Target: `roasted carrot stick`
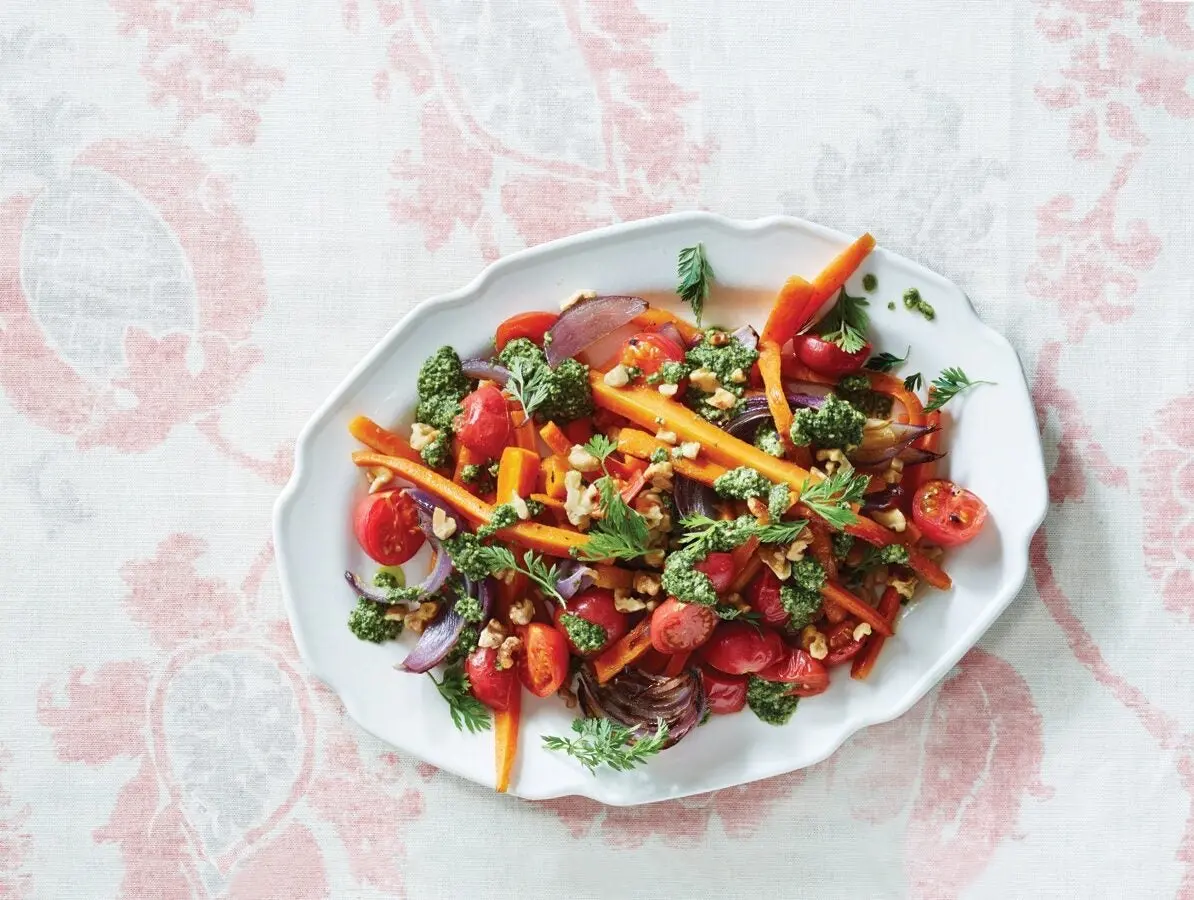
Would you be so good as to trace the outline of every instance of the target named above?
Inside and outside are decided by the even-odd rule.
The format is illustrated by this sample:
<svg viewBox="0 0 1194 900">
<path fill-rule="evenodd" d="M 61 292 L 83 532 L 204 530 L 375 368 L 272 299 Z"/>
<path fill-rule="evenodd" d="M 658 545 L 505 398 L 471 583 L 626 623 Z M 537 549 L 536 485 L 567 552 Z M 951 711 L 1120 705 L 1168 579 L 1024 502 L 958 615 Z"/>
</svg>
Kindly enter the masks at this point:
<svg viewBox="0 0 1194 900">
<path fill-rule="evenodd" d="M 651 307 L 635 318 L 633 323 L 638 327 L 646 329 L 656 328 L 664 323 L 674 325 L 686 342 L 690 343 L 699 337 L 700 331 L 692 324 L 680 318 L 670 311 L 656 307 Z"/>
<path fill-rule="evenodd" d="M 758 362 L 760 373 L 763 381 L 768 407 L 785 450 L 790 454 L 795 450 L 791 440 L 790 433 L 793 420 L 793 414 L 785 394 L 782 378 L 780 349 L 777 343 L 765 339 L 760 342 Z"/>
<path fill-rule="evenodd" d="M 404 459 L 360 450 L 353 454 L 353 462 L 359 466 L 380 466 L 391 469 L 399 476 L 428 491 L 446 502 L 474 525 L 489 523 L 494 508 L 468 492 L 448 479 L 423 465 Z M 588 540 L 586 535 L 532 522 L 521 522 L 499 532 L 501 536 L 529 549 L 559 557 L 569 557 L 571 548 L 584 546 Z"/>
<path fill-rule="evenodd" d="M 498 504 L 511 502 L 515 495 L 524 499 L 532 493 L 536 486 L 540 461 L 537 453 L 519 447 L 507 447 L 503 450 L 499 463 L 495 499 Z"/>
<path fill-rule="evenodd" d="M 868 233 L 864 233 L 829 263 L 816 277 L 813 282 L 815 293 L 810 305 L 811 309 L 809 319 L 823 303 L 839 291 L 875 246 L 875 239 Z"/>
<path fill-rule="evenodd" d="M 866 639 L 866 644 L 854 659 L 851 666 L 851 677 L 860 680 L 865 679 L 872 670 L 886 639 L 882 634 L 874 633 Z M 881 598 L 878 607 L 878 612 L 894 628 L 894 619 L 900 607 L 900 594 L 893 588 L 888 586 Z"/>
<path fill-rule="evenodd" d="M 594 669 L 600 684 L 610 680 L 627 666 L 639 659 L 651 648 L 648 617 L 644 619 L 633 629 L 594 660 Z"/>
<path fill-rule="evenodd" d="M 540 465 L 540 471 L 544 493 L 559 500 L 563 500 L 566 496 L 566 487 L 564 478 L 568 470 L 568 465 L 562 457 L 552 456 L 544 459 Z"/>
<path fill-rule="evenodd" d="M 873 632 L 887 636 L 892 635 L 892 629 L 884 617 L 880 616 L 877 610 L 867 604 L 861 599 L 836 583 L 827 581 L 821 592 L 823 598 L 836 604 L 846 610 L 857 618 L 871 626 Z"/>
<path fill-rule="evenodd" d="M 683 457 L 671 459 L 670 452 L 672 448 L 643 431 L 625 427 L 619 433 L 618 449 L 624 454 L 641 459 L 649 459 L 655 451 L 662 450 L 668 454 L 675 472 L 703 483 L 710 484 L 727 471 L 725 467 L 702 459 L 690 460 Z"/>
<path fill-rule="evenodd" d="M 506 792 L 509 786 L 513 765 L 517 755 L 521 706 L 521 685 L 516 685 L 509 708 L 504 711 L 495 711 L 494 716 L 495 742 L 495 760 L 496 776 L 495 787 L 497 792 Z"/>
<path fill-rule="evenodd" d="M 510 445 L 537 452 L 538 440 L 533 421 L 526 416 L 520 404 L 516 401 L 509 401 L 509 410 L 513 429 L 510 439 Z"/>
<path fill-rule="evenodd" d="M 348 428 L 351 434 L 358 440 L 374 451 L 390 456 L 398 457 L 422 464 L 421 456 L 410 447 L 407 441 L 397 434 L 380 426 L 367 417 L 359 416 L 350 421 Z"/>
<path fill-rule="evenodd" d="M 463 470 L 470 465 L 479 465 L 487 461 L 456 440 L 455 453 L 455 466 L 453 476 L 453 481 L 472 493 L 476 493 L 475 487 L 463 481 Z"/>
<path fill-rule="evenodd" d="M 539 430 L 540 436 L 554 454 L 566 457 L 570 453 L 573 443 L 555 423 L 550 421 Z"/>
<path fill-rule="evenodd" d="M 781 347 L 789 340 L 806 324 L 805 317 L 815 312 L 816 308 L 813 304 L 816 294 L 814 286 L 799 276 L 790 276 L 777 295 L 763 330 L 761 340 L 775 344 L 777 348 Z"/>
<path fill-rule="evenodd" d="M 608 564 L 599 564 L 590 566 L 594 571 L 594 585 L 599 588 L 612 589 L 628 589 L 632 587 L 634 575 L 632 571 Z"/>
</svg>

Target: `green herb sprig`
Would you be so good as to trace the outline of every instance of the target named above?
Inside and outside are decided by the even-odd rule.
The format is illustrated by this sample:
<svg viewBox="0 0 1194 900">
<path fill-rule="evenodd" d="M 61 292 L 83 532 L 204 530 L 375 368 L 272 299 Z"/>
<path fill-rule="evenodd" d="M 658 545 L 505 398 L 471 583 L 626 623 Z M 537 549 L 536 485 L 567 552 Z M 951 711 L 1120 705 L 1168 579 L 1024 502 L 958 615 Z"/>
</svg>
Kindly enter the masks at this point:
<svg viewBox="0 0 1194 900">
<path fill-rule="evenodd" d="M 994 384 L 993 382 L 978 380 L 971 380 L 958 366 L 944 369 L 938 378 L 932 381 L 929 396 L 929 401 L 924 408 L 926 412 L 940 409 L 957 395 L 971 388 L 981 384 Z"/>
<path fill-rule="evenodd" d="M 676 291 L 682 301 L 686 303 L 692 308 L 697 325 L 701 324 L 704 302 L 709 298 L 711 282 L 716 278 L 707 258 L 703 244 L 699 243 L 694 246 L 682 249 L 679 254 L 677 268 L 677 286 Z"/>
<path fill-rule="evenodd" d="M 656 732 L 640 737 L 634 731 L 605 718 L 581 718 L 573 721 L 571 728 L 577 738 L 543 735 L 543 744 L 546 749 L 566 753 L 595 775 L 598 767 L 605 766 L 615 771 L 629 771 L 646 762 L 664 748 L 668 735 L 668 724 L 661 718 L 656 720 Z"/>
<path fill-rule="evenodd" d="M 869 316 L 865 308 L 869 305 L 869 301 L 862 297 L 851 297 L 843 287 L 834 306 L 821 322 L 821 336 L 824 340 L 834 343 L 846 353 L 854 353 L 866 347 L 866 331 L 869 325 Z"/>
<path fill-rule="evenodd" d="M 802 486 L 800 500 L 808 509 L 836 528 L 840 530 L 858 522 L 858 515 L 850 508 L 850 504 L 861 502 L 871 478 L 865 474 L 856 474 L 852 468 L 842 467 L 817 484 L 810 484 L 807 480 Z"/>
<path fill-rule="evenodd" d="M 872 371 L 883 372 L 889 372 L 906 362 L 910 354 L 910 345 L 904 356 L 900 357 L 885 351 L 871 357 L 865 364 L 865 368 Z"/>
<path fill-rule="evenodd" d="M 551 377 L 551 369 L 545 365 L 537 366 L 525 359 L 520 358 L 514 361 L 505 388 L 522 406 L 528 419 L 550 398 L 552 386 Z"/>
<path fill-rule="evenodd" d="M 524 552 L 521 563 L 507 546 L 485 545 L 477 549 L 477 555 L 489 569 L 491 573 L 508 570 L 521 573 L 534 582 L 545 595 L 554 599 L 563 605 L 565 601 L 558 591 L 556 584 L 560 576 L 559 567 L 555 564 L 548 566 L 542 557 L 531 551 Z"/>
<path fill-rule="evenodd" d="M 453 665 L 444 670 L 442 681 L 437 681 L 431 673 L 427 673 L 441 696 L 448 704 L 452 722 L 458 730 L 476 733 L 489 730 L 492 724 L 489 709 L 471 694 L 469 679 L 460 665 Z"/>
<path fill-rule="evenodd" d="M 634 559 L 649 552 L 650 533 L 644 517 L 627 505 L 616 488 L 613 479 L 607 476 L 598 482 L 602 500 L 603 514 L 602 518 L 594 520 L 587 543 L 578 549 L 576 556 L 583 561 L 594 561 L 608 559 Z"/>
</svg>

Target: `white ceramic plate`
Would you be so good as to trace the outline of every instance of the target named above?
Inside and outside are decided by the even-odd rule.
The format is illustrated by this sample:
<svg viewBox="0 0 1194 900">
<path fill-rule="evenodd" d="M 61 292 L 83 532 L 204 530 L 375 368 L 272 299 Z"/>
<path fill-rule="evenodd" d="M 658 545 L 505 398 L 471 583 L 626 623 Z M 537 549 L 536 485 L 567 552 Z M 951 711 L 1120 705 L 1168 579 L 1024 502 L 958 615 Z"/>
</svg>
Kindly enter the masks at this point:
<svg viewBox="0 0 1194 900">
<path fill-rule="evenodd" d="M 703 241 L 719 282 L 706 311 L 706 321 L 761 326 L 776 288 L 793 272 L 810 278 L 850 241 L 846 235 L 800 220 L 778 216 L 745 223 L 703 213 L 686 213 L 605 228 L 517 253 L 492 265 L 463 290 L 421 304 L 392 329 L 320 408 L 297 440 L 295 473 L 276 504 L 274 528 L 282 585 L 299 650 L 310 669 L 338 693 L 351 716 L 367 730 L 413 756 L 484 785 L 493 785 L 493 736 L 458 733 L 429 679 L 393 670 L 413 645 L 411 637 L 379 647 L 358 641 L 344 624 L 355 601 L 342 579 L 345 569 L 371 570 L 350 532 L 350 509 L 365 488 L 349 454 L 359 447 L 345 429 L 353 416 L 364 413 L 385 424 L 409 425 L 418 368 L 431 350 L 448 342 L 466 356 L 484 354 L 500 321 L 519 311 L 557 308 L 560 300 L 578 289 L 643 296 L 678 309 L 674 291 L 677 251 Z M 870 297 L 876 350 L 913 351 L 903 372 L 923 371 L 928 380 L 950 365 L 961 365 L 971 377 L 997 382 L 974 389 L 951 403 L 944 473 L 984 498 L 991 512 L 980 538 L 945 558 L 955 586 L 948 592 L 925 591 L 903 616 L 896 639 L 889 641 L 870 679 L 859 683 L 840 669 L 826 694 L 804 700 L 788 726 L 766 725 L 749 713 L 715 718 L 649 764 L 633 772 L 589 774 L 568 757 L 541 749 L 540 734 L 565 734 L 572 716 L 559 700 L 525 699 L 521 745 L 510 792 L 531 800 L 578 794 L 612 805 L 640 804 L 722 788 L 807 767 L 827 757 L 858 729 L 899 717 L 940 680 L 1011 602 L 1026 579 L 1028 543 L 1047 510 L 1046 483 L 1036 420 L 1019 361 L 1008 341 L 981 323 L 963 292 L 941 276 L 879 247 L 847 286 L 858 295 L 863 271 L 876 274 L 880 288 Z M 912 285 L 937 309 L 932 323 L 904 309 L 898 298 Z"/>
</svg>

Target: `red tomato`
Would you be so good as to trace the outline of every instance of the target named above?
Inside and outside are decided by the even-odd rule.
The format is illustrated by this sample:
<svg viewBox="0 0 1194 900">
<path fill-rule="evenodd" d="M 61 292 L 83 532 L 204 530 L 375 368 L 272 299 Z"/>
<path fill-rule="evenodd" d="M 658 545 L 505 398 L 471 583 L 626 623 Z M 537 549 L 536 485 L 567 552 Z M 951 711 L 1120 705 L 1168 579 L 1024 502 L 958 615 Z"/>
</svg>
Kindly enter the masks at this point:
<svg viewBox="0 0 1194 900">
<path fill-rule="evenodd" d="M 520 679 L 530 692 L 539 697 L 547 697 L 557 692 L 567 677 L 569 661 L 568 642 L 561 632 L 544 623 L 534 622 L 520 630 L 524 651 L 518 662 L 518 672 Z"/>
<path fill-rule="evenodd" d="M 626 616 L 616 609 L 613 590 L 600 588 L 590 588 L 577 594 L 567 602 L 567 608 L 557 606 L 553 614 L 556 626 L 564 636 L 572 653 L 587 657 L 596 655 L 624 636 L 628 629 Z M 571 614 L 603 627 L 606 632 L 606 639 L 601 647 L 583 654 L 572 642 L 560 621 L 563 614 Z"/>
<path fill-rule="evenodd" d="M 785 655 L 777 662 L 759 672 L 759 677 L 770 681 L 792 683 L 794 688 L 788 693 L 798 696 L 812 696 L 823 692 L 828 688 L 829 676 L 825 665 L 812 657 L 802 649 L 789 646 Z"/>
<path fill-rule="evenodd" d="M 669 597 L 653 611 L 650 623 L 650 634 L 652 645 L 657 651 L 666 654 L 690 652 L 704 644 L 713 633 L 719 619 L 710 607 L 683 603 L 674 597 Z"/>
<path fill-rule="evenodd" d="M 495 342 L 497 351 L 501 352 L 509 341 L 519 338 L 526 338 L 541 346 L 545 333 L 554 326 L 559 317 L 558 313 L 546 311 L 531 311 L 518 314 L 501 323 L 496 331 Z"/>
<path fill-rule="evenodd" d="M 373 559 L 382 565 L 393 566 L 405 563 L 418 552 L 425 540 L 425 536 L 419 526 L 417 512 L 413 502 L 403 491 L 388 491 L 367 495 L 361 499 L 354 510 L 353 525 L 355 535 L 362 549 Z"/>
<path fill-rule="evenodd" d="M 838 665 L 852 659 L 862 648 L 865 642 L 854 639 L 853 632 L 859 623 L 850 617 L 827 629 L 826 634 L 829 651 L 824 661 L 825 665 L 830 666 Z"/>
<path fill-rule="evenodd" d="M 700 671 L 702 683 L 709 709 L 714 714 L 728 714 L 738 712 L 744 708 L 747 694 L 748 678 L 744 676 L 730 675 L 703 666 Z"/>
<path fill-rule="evenodd" d="M 499 389 L 492 385 L 484 385 L 462 399 L 462 413 L 456 418 L 454 425 L 459 441 L 473 451 L 486 459 L 499 456 L 506 445 L 510 436 L 511 424 L 506 400 Z"/>
<path fill-rule="evenodd" d="M 782 604 L 780 598 L 781 583 L 775 574 L 768 568 L 764 567 L 759 576 L 748 586 L 746 599 L 750 606 L 762 616 L 764 622 L 773 626 L 784 626 L 789 620 L 789 614 Z"/>
<path fill-rule="evenodd" d="M 849 374 L 860 370 L 871 353 L 871 343 L 867 343 L 859 350 L 853 353 L 847 353 L 835 344 L 825 340 L 814 334 L 798 335 L 794 342 L 794 349 L 799 360 L 810 369 L 823 375 L 838 376 Z"/>
<path fill-rule="evenodd" d="M 716 592 L 722 593 L 728 589 L 735 576 L 735 567 L 732 554 L 727 552 L 712 552 L 702 561 L 696 564 L 694 568 L 708 576 L 712 582 Z"/>
<path fill-rule="evenodd" d="M 669 338 L 655 332 L 642 332 L 634 335 L 624 343 L 620 362 L 627 367 L 637 367 L 646 375 L 655 374 L 665 362 L 682 362 L 685 356 L 684 349 Z"/>
<path fill-rule="evenodd" d="M 928 540 L 942 546 L 956 546 L 972 540 L 982 528 L 987 516 L 987 508 L 984 502 L 973 493 L 949 481 L 939 479 L 925 482 L 913 496 L 912 508 L 913 520 Z"/>
<path fill-rule="evenodd" d="M 484 705 L 496 711 L 506 711 L 513 701 L 515 694 L 520 688 L 513 668 L 501 670 L 497 669 L 497 650 L 490 648 L 478 648 L 466 659 L 465 670 L 470 682 L 471 692 Z"/>
<path fill-rule="evenodd" d="M 728 674 L 741 675 L 759 672 L 783 658 L 786 648 L 778 633 L 739 621 L 727 621 L 719 624 L 713 636 L 702 650 L 704 660 L 711 666 Z"/>
</svg>

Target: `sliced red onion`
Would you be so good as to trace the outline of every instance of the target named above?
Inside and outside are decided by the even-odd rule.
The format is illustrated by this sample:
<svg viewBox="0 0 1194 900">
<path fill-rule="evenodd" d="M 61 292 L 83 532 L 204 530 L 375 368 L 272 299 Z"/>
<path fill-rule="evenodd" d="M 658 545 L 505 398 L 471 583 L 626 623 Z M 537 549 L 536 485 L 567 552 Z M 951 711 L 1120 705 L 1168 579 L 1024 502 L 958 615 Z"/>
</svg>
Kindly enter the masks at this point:
<svg viewBox="0 0 1194 900">
<path fill-rule="evenodd" d="M 945 454 L 913 447 L 907 447 L 899 452 L 898 457 L 904 464 L 905 468 L 911 466 L 933 461 L 942 458 Z"/>
<path fill-rule="evenodd" d="M 432 530 L 432 517 L 436 508 L 444 510 L 445 514 L 455 522 L 459 532 L 467 529 L 465 521 L 451 506 L 428 492 L 419 488 L 406 488 L 405 492 L 415 504 L 419 515 L 420 527 L 429 538 L 434 537 Z"/>
<path fill-rule="evenodd" d="M 747 347 L 753 350 L 757 349 L 759 341 L 759 336 L 756 330 L 750 325 L 745 325 L 733 332 L 731 336 Z"/>
<path fill-rule="evenodd" d="M 464 619 L 450 606 L 445 604 L 435 619 L 425 628 L 413 650 L 399 666 L 406 671 L 416 673 L 425 673 L 443 661 L 452 649 L 465 625 Z M 478 587 L 466 579 L 466 590 L 479 598 L 484 620 L 488 619 L 493 604 L 494 590 L 491 578 L 485 578 Z"/>
<path fill-rule="evenodd" d="M 716 516 L 716 493 L 709 487 L 692 479 L 679 475 L 674 475 L 674 493 L 673 498 L 679 515 L 683 518 L 695 515 L 702 515 L 712 518 Z"/>
<path fill-rule="evenodd" d="M 561 570 L 564 574 L 556 581 L 556 590 L 565 601 L 569 600 L 579 592 L 593 585 L 596 573 L 589 567 L 570 560 L 561 563 Z"/>
<path fill-rule="evenodd" d="M 641 734 L 653 733 L 660 718 L 667 722 L 669 731 L 666 746 L 673 746 L 698 724 L 706 712 L 706 700 L 699 675 L 693 669 L 673 677 L 649 674 L 635 669 L 626 669 L 605 685 L 598 684 L 592 673 L 586 668 L 581 670 L 577 694 L 587 716 L 610 719 Z"/>
<path fill-rule="evenodd" d="M 351 571 L 346 571 L 344 574 L 346 580 L 354 592 L 357 596 L 380 604 L 390 604 L 388 595 L 370 586 L 356 574 Z"/>
<path fill-rule="evenodd" d="M 887 461 L 899 455 L 914 441 L 923 435 L 937 430 L 935 426 L 916 426 L 898 423 L 889 423 L 881 429 L 870 429 L 864 433 L 863 443 L 857 448 L 847 453 L 847 457 L 857 465 L 873 465 Z"/>
<path fill-rule="evenodd" d="M 868 515 L 874 512 L 892 509 L 899 505 L 905 493 L 898 483 L 882 491 L 866 495 L 862 507 L 862 512 Z"/>
<path fill-rule="evenodd" d="M 582 299 L 564 311 L 548 333 L 551 339 L 545 346 L 548 364 L 554 368 L 566 359 L 573 357 L 646 311 L 648 305 L 642 298 L 629 296 L 612 295 Z"/>
<path fill-rule="evenodd" d="M 682 349 L 686 349 L 686 343 L 678 328 L 672 322 L 665 322 L 656 329 L 657 333 L 673 342 Z"/>
<path fill-rule="evenodd" d="M 764 396 L 753 396 L 745 399 L 741 412 L 727 423 L 723 428 L 730 434 L 744 440 L 749 427 L 772 419 L 768 403 Z M 824 402 L 824 397 L 795 393 L 786 393 L 791 408 L 819 408 Z"/>
<path fill-rule="evenodd" d="M 504 387 L 507 382 L 511 373 L 506 367 L 480 359 L 469 359 L 462 362 L 463 373 L 471 379 L 492 381 Z"/>
</svg>

